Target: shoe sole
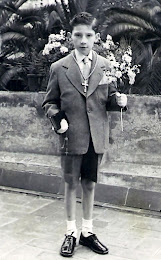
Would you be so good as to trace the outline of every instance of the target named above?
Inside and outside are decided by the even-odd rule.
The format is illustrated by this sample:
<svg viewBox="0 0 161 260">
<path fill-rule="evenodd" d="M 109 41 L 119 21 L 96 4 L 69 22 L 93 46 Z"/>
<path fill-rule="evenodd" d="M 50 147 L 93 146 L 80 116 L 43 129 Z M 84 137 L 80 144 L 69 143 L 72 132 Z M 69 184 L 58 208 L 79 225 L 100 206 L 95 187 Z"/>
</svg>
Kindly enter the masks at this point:
<svg viewBox="0 0 161 260">
<path fill-rule="evenodd" d="M 72 257 L 74 255 L 72 254 L 64 254 L 60 252 L 60 255 L 64 257 Z"/>
<path fill-rule="evenodd" d="M 85 246 L 91 249 L 93 252 L 104 255 L 109 253 L 109 251 L 108 250 L 103 253 L 103 251 L 101 254 L 101 252 L 94 249 L 83 242 L 81 241 L 79 241 L 79 244 L 83 246 Z"/>
</svg>

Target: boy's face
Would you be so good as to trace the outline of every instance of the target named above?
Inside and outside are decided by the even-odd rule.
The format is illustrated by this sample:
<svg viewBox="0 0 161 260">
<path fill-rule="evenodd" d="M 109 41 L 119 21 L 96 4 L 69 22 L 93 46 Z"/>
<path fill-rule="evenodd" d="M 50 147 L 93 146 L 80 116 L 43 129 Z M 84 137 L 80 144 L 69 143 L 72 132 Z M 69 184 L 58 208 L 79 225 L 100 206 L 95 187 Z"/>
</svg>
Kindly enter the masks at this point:
<svg viewBox="0 0 161 260">
<path fill-rule="evenodd" d="M 94 43 L 97 39 L 99 36 L 98 32 L 97 35 L 94 30 L 93 30 L 91 25 L 79 24 L 81 25 L 74 26 L 71 36 L 74 46 L 74 48 L 78 50 L 81 53 L 85 55 L 88 55 L 90 51 L 93 47 Z"/>
</svg>

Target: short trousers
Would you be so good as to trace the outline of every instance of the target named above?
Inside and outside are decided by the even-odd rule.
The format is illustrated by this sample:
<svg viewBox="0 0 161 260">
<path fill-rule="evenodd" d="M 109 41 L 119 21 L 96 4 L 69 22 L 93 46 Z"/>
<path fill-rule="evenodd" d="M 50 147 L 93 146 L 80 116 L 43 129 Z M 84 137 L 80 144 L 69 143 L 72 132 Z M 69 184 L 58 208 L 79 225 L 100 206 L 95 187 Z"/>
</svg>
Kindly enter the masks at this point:
<svg viewBox="0 0 161 260">
<path fill-rule="evenodd" d="M 84 179 L 88 179 L 94 182 L 97 182 L 97 177 L 98 167 L 102 157 L 102 154 L 97 154 L 94 149 L 92 140 L 90 140 L 89 146 L 88 150 L 86 154 L 78 155 L 62 155 L 61 158 L 61 164 L 64 178 L 65 182 L 70 183 L 75 183 L 78 179 L 79 178 Z"/>
</svg>

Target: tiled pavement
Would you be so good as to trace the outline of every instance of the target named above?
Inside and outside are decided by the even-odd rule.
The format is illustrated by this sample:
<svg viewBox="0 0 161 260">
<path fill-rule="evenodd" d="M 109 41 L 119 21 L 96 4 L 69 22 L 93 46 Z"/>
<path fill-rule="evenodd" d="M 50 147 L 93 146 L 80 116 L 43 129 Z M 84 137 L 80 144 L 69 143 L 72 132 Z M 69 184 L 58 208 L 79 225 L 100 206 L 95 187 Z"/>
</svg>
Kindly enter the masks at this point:
<svg viewBox="0 0 161 260">
<path fill-rule="evenodd" d="M 59 255 L 59 250 L 64 237 L 65 224 L 64 205 L 62 198 L 55 198 L 39 196 L 1 189 L 0 194 L 0 260 L 59 260 L 65 259 Z M 139 210 L 134 210 L 130 212 L 124 209 L 116 209 L 104 204 L 104 207 L 94 206 L 94 230 L 101 241 L 109 246 L 109 255 L 102 256 L 94 253 L 87 248 L 77 245 L 73 259 L 78 260 L 126 260 L 161 260 L 161 215 L 148 215 L 149 212 L 139 214 Z M 77 206 L 77 220 L 79 229 L 81 225 L 81 205 L 78 201 Z"/>
</svg>

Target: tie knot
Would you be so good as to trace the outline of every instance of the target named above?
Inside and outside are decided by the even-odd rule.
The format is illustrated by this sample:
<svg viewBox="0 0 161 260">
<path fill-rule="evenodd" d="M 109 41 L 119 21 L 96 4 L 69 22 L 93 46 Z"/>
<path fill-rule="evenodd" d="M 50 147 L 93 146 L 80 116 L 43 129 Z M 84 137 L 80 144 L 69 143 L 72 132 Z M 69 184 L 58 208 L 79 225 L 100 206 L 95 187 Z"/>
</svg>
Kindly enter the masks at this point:
<svg viewBox="0 0 161 260">
<path fill-rule="evenodd" d="M 84 64 L 87 64 L 89 62 L 89 58 L 86 56 L 83 60 Z"/>
</svg>

